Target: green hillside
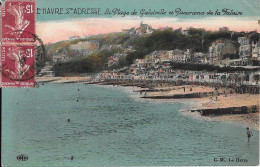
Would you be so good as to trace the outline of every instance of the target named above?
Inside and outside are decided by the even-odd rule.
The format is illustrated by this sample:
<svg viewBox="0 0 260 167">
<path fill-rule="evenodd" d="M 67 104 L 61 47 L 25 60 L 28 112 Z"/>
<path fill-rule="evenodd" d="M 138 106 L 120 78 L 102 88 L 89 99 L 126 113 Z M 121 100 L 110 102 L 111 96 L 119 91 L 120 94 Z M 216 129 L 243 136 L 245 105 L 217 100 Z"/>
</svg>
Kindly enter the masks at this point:
<svg viewBox="0 0 260 167">
<path fill-rule="evenodd" d="M 46 46 L 48 55 L 54 54 L 57 50 L 60 51 L 64 49 L 69 50 L 69 46 L 78 42 L 82 41 L 93 40 L 97 40 L 100 44 L 101 49 L 103 45 L 120 44 L 125 48 L 132 46 L 135 51 L 129 54 L 125 57 L 120 59 L 118 64 L 112 67 L 116 68 L 132 64 L 136 58 L 142 58 L 146 55 L 156 50 L 168 50 L 179 49 L 183 50 L 190 49 L 193 51 L 207 53 L 209 47 L 215 40 L 220 39 L 228 39 L 234 41 L 237 47 L 239 47 L 237 40 L 238 37 L 244 36 L 244 32 L 234 32 L 233 34 L 229 31 L 224 32 L 216 31 L 207 31 L 204 29 L 200 29 L 190 28 L 187 35 L 183 35 L 180 30 L 171 31 L 171 29 L 165 30 L 155 30 L 152 34 L 148 35 L 130 35 L 126 33 L 114 33 L 92 36 L 88 38 L 84 39 L 79 39 L 71 41 L 63 41 L 53 44 Z M 63 75 L 69 72 L 79 73 L 92 72 L 97 72 L 103 70 L 107 68 L 107 58 L 112 55 L 116 52 L 120 52 L 123 50 L 117 49 L 118 50 L 105 51 L 99 52 L 87 57 L 69 62 L 56 64 L 53 69 L 57 75 Z M 251 40 L 258 40 L 258 33 L 251 33 Z"/>
</svg>

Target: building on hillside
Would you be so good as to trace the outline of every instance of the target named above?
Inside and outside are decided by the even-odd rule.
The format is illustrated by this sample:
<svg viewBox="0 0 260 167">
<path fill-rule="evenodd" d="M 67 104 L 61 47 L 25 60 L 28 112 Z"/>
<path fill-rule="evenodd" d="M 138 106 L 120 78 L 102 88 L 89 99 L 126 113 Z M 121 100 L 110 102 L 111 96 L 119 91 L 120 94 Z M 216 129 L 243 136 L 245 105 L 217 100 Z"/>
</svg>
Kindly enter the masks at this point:
<svg viewBox="0 0 260 167">
<path fill-rule="evenodd" d="M 191 52 L 190 49 L 186 49 L 188 50 L 185 52 L 184 51 L 183 60 L 185 62 L 191 62 L 192 60 Z"/>
<path fill-rule="evenodd" d="M 166 31 L 166 30 L 170 31 L 174 31 L 175 30 L 171 27 L 166 26 L 166 27 L 161 28 L 162 31 Z"/>
<path fill-rule="evenodd" d="M 147 34 L 151 34 L 153 31 L 152 26 L 147 24 L 143 24 L 143 22 L 142 20 L 139 26 L 135 31 L 135 34 L 141 34 L 139 35 Z"/>
<path fill-rule="evenodd" d="M 214 65 L 218 65 L 218 64 L 220 60 L 220 58 L 221 50 L 224 45 L 225 44 L 219 41 L 217 41 L 213 43 L 209 48 L 209 63 Z"/>
<path fill-rule="evenodd" d="M 224 55 L 235 54 L 236 54 L 236 48 L 233 43 L 232 41 L 228 40 L 218 40 L 214 42 L 213 42 L 211 46 L 209 48 L 209 64 L 216 65 L 222 65 L 222 60 L 224 59 Z"/>
<path fill-rule="evenodd" d="M 160 53 L 159 51 L 156 51 L 152 52 L 151 57 L 152 55 L 152 59 L 158 58 Z"/>
<path fill-rule="evenodd" d="M 78 39 L 81 37 L 79 36 L 71 36 L 70 38 L 69 36 L 69 40 L 73 40 Z"/>
<path fill-rule="evenodd" d="M 169 51 L 159 51 L 159 56 L 160 62 L 169 61 Z"/>
<path fill-rule="evenodd" d="M 90 41 L 80 42 L 76 44 L 70 46 L 70 50 L 73 51 L 77 51 L 83 54 L 84 55 L 89 55 L 91 54 L 99 51 L 99 42 L 97 41 L 92 40 Z"/>
<path fill-rule="evenodd" d="M 86 39 L 90 37 L 90 35 L 86 36 L 80 36 L 80 39 Z"/>
<path fill-rule="evenodd" d="M 158 63 L 160 62 L 160 57 L 159 59 L 160 53 L 160 51 L 155 51 L 151 53 L 150 56 L 149 55 L 151 61 L 150 62 L 151 65 L 154 66 Z"/>
<path fill-rule="evenodd" d="M 228 32 L 229 30 L 229 28 L 227 27 L 221 27 L 220 26 L 219 31 L 224 32 Z"/>
<path fill-rule="evenodd" d="M 182 30 L 182 27 L 181 29 L 181 33 L 184 35 L 188 35 L 189 33 L 189 28 L 185 29 L 187 30 Z"/>
<path fill-rule="evenodd" d="M 147 63 L 146 64 L 146 59 L 136 59 L 135 62 L 137 68 L 141 69 L 146 67 Z"/>
<path fill-rule="evenodd" d="M 112 45 L 107 45 L 106 44 L 102 45 L 102 47 L 100 49 L 100 51 L 105 50 L 111 50 L 112 49 Z"/>
<path fill-rule="evenodd" d="M 196 63 L 203 64 L 207 63 L 207 54 L 199 52 L 195 52 L 194 54 L 193 52 L 193 62 Z"/>
<path fill-rule="evenodd" d="M 59 54 L 61 55 L 54 55 L 53 58 L 53 63 L 64 62 L 71 60 L 71 56 L 70 58 L 69 56 L 64 54 Z"/>
<path fill-rule="evenodd" d="M 108 67 L 109 67 L 117 63 L 118 63 L 119 59 L 123 56 L 125 56 L 125 54 L 124 53 L 120 54 L 121 53 L 115 53 L 114 55 L 109 57 L 108 60 Z"/>
<path fill-rule="evenodd" d="M 108 65 L 107 63 L 108 67 L 110 67 L 118 62 L 118 59 L 114 59 L 111 55 L 108 59 Z"/>
<path fill-rule="evenodd" d="M 241 60 L 242 58 L 242 65 L 247 65 L 250 61 L 252 55 L 251 52 L 251 48 L 252 50 L 250 43 L 250 39 L 246 36 L 244 37 L 238 37 L 238 41 L 240 45 L 239 50 L 239 55 Z"/>
<path fill-rule="evenodd" d="M 135 34 L 135 27 L 133 27 L 129 29 L 122 29 L 122 33 L 123 32 L 130 34 L 130 35 Z"/>
<path fill-rule="evenodd" d="M 258 43 L 252 43 L 252 60 L 256 60 L 260 61 L 260 41 L 256 42 Z"/>
<path fill-rule="evenodd" d="M 156 64 L 156 63 L 160 63 L 165 61 L 169 61 L 172 59 L 170 59 L 172 56 L 171 57 L 172 51 L 165 51 L 161 50 L 163 51 L 156 51 L 152 52 L 149 56 L 152 61 L 152 62 Z"/>
<path fill-rule="evenodd" d="M 172 50 L 170 54 L 170 57 L 172 61 L 180 62 L 184 62 L 184 51 L 183 51 L 179 49 L 174 49 L 176 50 Z"/>
</svg>

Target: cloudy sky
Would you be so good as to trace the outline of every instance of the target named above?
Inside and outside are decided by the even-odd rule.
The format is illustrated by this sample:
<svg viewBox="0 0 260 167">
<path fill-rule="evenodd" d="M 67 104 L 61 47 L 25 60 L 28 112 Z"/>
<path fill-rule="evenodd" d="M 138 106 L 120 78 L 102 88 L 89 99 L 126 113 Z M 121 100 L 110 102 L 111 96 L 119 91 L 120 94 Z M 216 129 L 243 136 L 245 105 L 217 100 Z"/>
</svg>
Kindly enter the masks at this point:
<svg viewBox="0 0 260 167">
<path fill-rule="evenodd" d="M 188 16 L 184 15 L 174 16 L 146 16 L 142 17 L 138 16 L 128 16 L 124 17 L 109 15 L 98 15 L 100 16 L 91 15 L 42 14 L 44 13 L 37 14 L 37 22 L 36 26 L 37 34 L 43 41 L 45 43 L 51 43 L 63 40 L 67 40 L 70 36 L 83 36 L 101 34 L 113 32 L 120 32 L 124 29 L 127 29 L 133 27 L 138 27 L 141 21 L 152 26 L 153 28 L 170 27 L 176 29 L 181 27 L 185 29 L 189 27 L 202 28 L 209 30 L 217 30 L 221 27 L 228 26 L 230 30 L 239 31 L 251 31 L 256 30 L 260 33 L 260 26 L 257 21 L 260 19 L 260 10 L 259 12 L 260 0 L 254 0 L 249 1 L 243 0 L 228 0 L 230 1 L 220 0 L 217 1 L 213 0 L 164 0 L 131 0 L 127 1 L 123 0 L 100 0 L 96 1 L 88 0 L 37 0 L 37 8 L 43 9 L 52 8 L 63 8 L 64 11 L 68 8 L 100 8 L 103 12 L 108 8 L 110 9 L 119 8 L 123 11 L 133 11 L 135 8 L 138 12 L 142 9 L 149 9 L 156 10 L 165 9 L 167 12 L 179 8 L 183 11 L 207 11 L 211 10 L 213 11 L 225 8 L 243 12 L 243 15 L 239 16 L 210 16 L 206 15 L 202 16 Z"/>
<path fill-rule="evenodd" d="M 79 19 L 59 21 L 37 22 L 37 26 L 36 28 L 38 36 L 42 39 L 44 43 L 51 43 L 63 40 L 67 40 L 70 36 L 83 36 L 101 34 L 115 32 L 120 32 L 124 29 L 127 29 L 133 27 L 138 27 L 141 21 L 147 24 L 149 24 L 154 28 L 171 27 L 175 29 L 182 27 L 184 29 L 189 27 L 200 28 L 204 28 L 208 30 L 218 30 L 219 26 L 220 27 L 228 26 L 230 30 L 239 31 L 251 31 L 256 30 L 260 33 L 260 28 L 256 20 L 249 20 L 230 18 L 212 18 L 196 20 L 189 20 L 181 21 L 171 18 L 162 18 L 164 19 L 152 18 L 133 19 L 129 18 L 127 19 L 115 18 L 89 18 L 85 19 Z"/>
</svg>

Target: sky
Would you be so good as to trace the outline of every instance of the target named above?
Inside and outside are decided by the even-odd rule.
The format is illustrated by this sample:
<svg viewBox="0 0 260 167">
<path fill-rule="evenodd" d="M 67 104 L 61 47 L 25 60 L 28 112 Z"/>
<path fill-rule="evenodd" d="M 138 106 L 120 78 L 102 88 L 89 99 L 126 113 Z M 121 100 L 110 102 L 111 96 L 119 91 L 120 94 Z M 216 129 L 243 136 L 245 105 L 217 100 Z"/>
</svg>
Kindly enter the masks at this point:
<svg viewBox="0 0 260 167">
<path fill-rule="evenodd" d="M 137 28 L 142 20 L 145 24 L 149 24 L 155 29 L 168 26 L 174 29 L 181 28 L 185 29 L 189 27 L 200 28 L 204 28 L 207 30 L 217 30 L 221 27 L 227 27 L 231 30 L 238 31 L 252 31 L 256 30 L 260 33 L 260 26 L 256 20 L 260 20 L 260 0 L 228 0 L 177 0 L 127 0 L 129 1 L 121 0 L 97 0 L 99 1 L 87 0 L 37 0 L 37 7 L 41 10 L 49 8 L 63 8 L 64 12 L 68 8 L 100 8 L 102 12 L 102 15 L 88 15 L 80 14 L 82 15 L 68 14 L 45 14 L 41 13 L 37 14 L 36 30 L 37 35 L 41 38 L 44 43 L 52 43 L 63 40 L 67 40 L 72 36 L 84 36 L 101 34 L 115 32 L 120 32 L 124 29 L 127 29 L 133 27 Z M 108 8 L 111 10 L 118 7 L 121 11 L 127 11 L 132 12 L 135 8 L 138 12 L 143 9 L 148 10 L 150 9 L 155 10 L 163 9 L 167 11 L 173 11 L 177 8 L 179 8 L 183 11 L 202 11 L 206 12 L 210 10 L 212 11 L 221 10 L 225 8 L 243 12 L 243 15 L 239 16 L 227 16 L 222 15 L 218 16 L 212 15 L 213 16 L 206 15 L 202 16 L 182 15 L 165 15 L 155 16 L 151 15 L 142 17 L 138 16 L 127 16 L 123 17 L 116 15 L 104 15 L 103 13 Z"/>
<path fill-rule="evenodd" d="M 44 43 L 52 43 L 63 40 L 68 40 L 72 36 L 84 36 L 102 34 L 116 32 L 120 32 L 124 29 L 129 29 L 133 27 L 137 28 L 142 20 L 144 24 L 149 24 L 156 29 L 164 27 L 172 27 L 173 29 L 177 29 L 181 27 L 184 29 L 191 27 L 198 28 L 204 28 L 207 30 L 217 30 L 221 27 L 225 26 L 234 31 L 252 31 L 256 30 L 260 33 L 260 26 L 256 20 L 241 20 L 234 18 L 212 18 L 196 20 L 189 20 L 181 21 L 177 19 L 171 18 L 164 18 L 160 19 L 156 18 L 145 18 L 141 19 L 137 18 L 136 19 L 130 18 L 94 18 L 89 18 L 85 19 L 79 19 L 59 21 L 41 22 L 37 22 L 36 28 L 37 32 L 37 35 L 41 38 Z"/>
</svg>

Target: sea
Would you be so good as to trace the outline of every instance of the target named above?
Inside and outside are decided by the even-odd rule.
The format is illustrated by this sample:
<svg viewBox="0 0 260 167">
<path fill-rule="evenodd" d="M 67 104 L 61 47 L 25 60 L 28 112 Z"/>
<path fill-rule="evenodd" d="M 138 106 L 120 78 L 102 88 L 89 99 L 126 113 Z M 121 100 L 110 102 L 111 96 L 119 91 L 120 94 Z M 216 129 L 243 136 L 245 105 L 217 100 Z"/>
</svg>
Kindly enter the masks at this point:
<svg viewBox="0 0 260 167">
<path fill-rule="evenodd" d="M 38 167 L 57 166 L 149 166 L 223 165 L 235 165 L 240 166 L 255 165 L 259 164 L 259 131 L 252 130 L 253 135 L 248 143 L 245 125 L 222 121 L 210 121 L 199 116 L 180 112 L 192 106 L 187 100 L 174 100 L 168 101 L 143 99 L 138 92 L 133 92 L 134 87 L 87 85 L 74 83 L 66 84 L 57 84 L 45 83 L 36 88 L 10 88 L 2 89 L 2 129 L 1 158 L 3 166 L 21 167 L 40 166 Z M 22 156 L 27 158 L 18 158 Z"/>
</svg>

